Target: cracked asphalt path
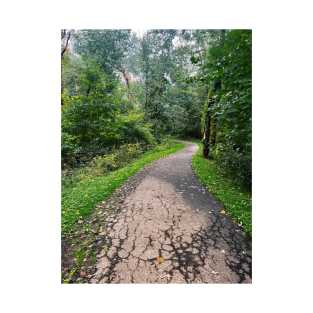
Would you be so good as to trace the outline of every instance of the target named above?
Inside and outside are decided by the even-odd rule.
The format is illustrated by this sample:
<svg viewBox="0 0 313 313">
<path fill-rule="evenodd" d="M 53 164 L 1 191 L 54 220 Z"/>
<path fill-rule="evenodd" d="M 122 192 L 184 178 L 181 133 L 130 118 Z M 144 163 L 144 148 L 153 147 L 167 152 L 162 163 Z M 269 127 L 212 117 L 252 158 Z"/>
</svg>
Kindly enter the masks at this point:
<svg viewBox="0 0 313 313">
<path fill-rule="evenodd" d="M 123 188 L 128 191 L 122 196 L 115 196 L 109 205 L 116 208 L 115 212 L 107 219 L 105 234 L 106 244 L 97 256 L 96 270 L 89 282 L 94 283 L 251 283 L 251 246 L 240 227 L 234 223 L 229 217 L 220 213 L 221 206 L 206 190 L 198 181 L 191 168 L 191 159 L 197 148 L 196 144 L 188 143 L 184 149 L 170 156 L 157 161 L 140 172 L 127 182 Z"/>
</svg>

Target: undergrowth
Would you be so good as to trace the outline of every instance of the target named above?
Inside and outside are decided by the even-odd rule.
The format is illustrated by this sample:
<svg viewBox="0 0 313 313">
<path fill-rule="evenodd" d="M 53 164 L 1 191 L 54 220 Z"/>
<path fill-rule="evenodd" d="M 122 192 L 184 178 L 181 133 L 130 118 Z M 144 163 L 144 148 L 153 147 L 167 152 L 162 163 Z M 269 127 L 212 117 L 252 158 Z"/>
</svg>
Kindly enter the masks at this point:
<svg viewBox="0 0 313 313">
<path fill-rule="evenodd" d="M 225 210 L 238 224 L 242 226 L 246 233 L 251 237 L 252 229 L 252 201 L 251 194 L 243 190 L 238 186 L 235 185 L 233 181 L 223 175 L 214 161 L 205 159 L 202 154 L 202 144 L 198 143 L 199 148 L 197 152 L 193 157 L 192 161 L 192 165 L 195 172 L 202 184 L 207 187 L 208 191 L 214 195 L 216 199 L 220 201 L 223 205 Z"/>
</svg>

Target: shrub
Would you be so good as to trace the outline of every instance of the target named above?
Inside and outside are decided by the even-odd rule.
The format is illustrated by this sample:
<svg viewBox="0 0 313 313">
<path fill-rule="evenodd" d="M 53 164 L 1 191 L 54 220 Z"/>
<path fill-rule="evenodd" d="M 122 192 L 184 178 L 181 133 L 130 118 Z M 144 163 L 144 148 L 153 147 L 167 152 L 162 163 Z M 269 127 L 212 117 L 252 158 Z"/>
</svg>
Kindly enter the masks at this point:
<svg viewBox="0 0 313 313">
<path fill-rule="evenodd" d="M 122 167 L 127 165 L 142 154 L 148 149 L 153 148 L 149 145 L 146 145 L 138 143 L 134 144 L 126 144 L 121 146 L 117 148 L 112 149 L 111 152 L 103 155 L 99 155 L 95 157 L 86 165 L 82 162 L 79 167 L 74 168 L 68 167 L 63 168 L 62 175 L 62 188 L 67 186 L 74 185 L 81 181 L 95 177 L 105 175 Z"/>
<path fill-rule="evenodd" d="M 134 144 L 126 144 L 121 146 L 116 150 L 117 156 L 117 161 L 120 167 L 126 164 L 131 160 L 135 158 L 140 155 L 143 151 L 140 144 L 138 143 Z"/>
<path fill-rule="evenodd" d="M 104 156 L 99 156 L 95 157 L 90 163 L 89 168 L 95 175 L 98 172 L 99 175 L 112 171 L 118 168 L 119 167 L 117 155 L 116 153 L 112 153 Z"/>
<path fill-rule="evenodd" d="M 62 166 L 66 163 L 70 165 L 74 166 L 76 162 L 75 158 L 77 151 L 78 147 L 77 145 L 76 138 L 68 133 L 62 132 L 61 139 L 61 148 Z"/>
<path fill-rule="evenodd" d="M 120 142 L 129 143 L 139 142 L 147 144 L 155 144 L 156 142 L 154 137 L 151 131 L 151 125 L 144 122 L 144 114 L 140 113 L 133 112 L 128 115 L 123 115 L 119 116 L 119 130 L 121 133 L 121 138 Z"/>
<path fill-rule="evenodd" d="M 222 171 L 228 176 L 232 177 L 234 181 L 238 184 L 243 186 L 251 191 L 252 179 L 252 160 L 250 151 L 242 151 L 238 148 L 236 148 L 231 145 L 222 144 L 218 144 L 214 150 L 213 154 L 213 158 L 215 159 L 217 164 Z"/>
<path fill-rule="evenodd" d="M 138 126 L 137 129 L 138 138 L 145 143 L 150 145 L 154 145 L 156 144 L 156 140 L 152 133 L 151 132 L 150 128 L 146 125 L 144 126 Z"/>
</svg>

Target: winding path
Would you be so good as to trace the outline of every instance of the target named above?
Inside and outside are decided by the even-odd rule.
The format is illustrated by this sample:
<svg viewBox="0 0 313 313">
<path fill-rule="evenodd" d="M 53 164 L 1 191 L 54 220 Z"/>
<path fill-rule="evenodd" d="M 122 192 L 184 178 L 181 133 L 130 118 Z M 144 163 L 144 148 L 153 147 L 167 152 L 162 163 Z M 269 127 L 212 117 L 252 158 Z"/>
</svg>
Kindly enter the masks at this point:
<svg viewBox="0 0 313 313">
<path fill-rule="evenodd" d="M 220 213 L 221 207 L 198 181 L 191 168 L 191 159 L 197 148 L 195 144 L 188 143 L 184 149 L 177 153 L 155 162 L 131 178 L 122 188 L 109 202 L 110 207 L 116 207 L 115 212 L 107 220 L 105 233 L 106 245 L 97 256 L 96 270 L 89 282 L 96 283 L 226 283 L 251 282 L 251 246 L 240 228 L 228 217 Z M 109 204 L 104 202 L 103 207 Z"/>
</svg>

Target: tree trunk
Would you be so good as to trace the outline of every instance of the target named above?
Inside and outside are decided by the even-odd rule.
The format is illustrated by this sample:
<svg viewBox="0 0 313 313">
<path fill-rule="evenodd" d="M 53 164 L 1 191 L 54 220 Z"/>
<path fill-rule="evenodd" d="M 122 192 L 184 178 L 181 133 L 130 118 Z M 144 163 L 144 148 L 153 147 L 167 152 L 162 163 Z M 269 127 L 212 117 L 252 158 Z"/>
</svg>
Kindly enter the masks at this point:
<svg viewBox="0 0 313 313">
<path fill-rule="evenodd" d="M 64 54 L 66 51 L 67 50 L 69 41 L 71 36 L 71 32 L 70 31 L 66 32 L 66 30 L 63 30 L 61 33 L 61 39 L 64 39 L 66 35 L 67 32 L 67 37 L 64 45 L 62 49 L 61 50 L 61 58 L 63 58 Z"/>
<path fill-rule="evenodd" d="M 203 145 L 204 143 L 203 150 L 203 154 L 204 158 L 208 159 L 210 156 L 210 144 L 211 126 L 211 114 L 210 110 L 212 103 L 211 95 L 211 91 L 208 92 L 207 106 L 207 110 L 205 118 L 204 132 Z"/>
<path fill-rule="evenodd" d="M 87 98 L 89 96 L 91 89 L 91 84 L 89 84 L 88 87 L 86 94 Z"/>
<path fill-rule="evenodd" d="M 206 116 L 205 127 L 204 134 L 204 138 L 203 145 L 204 143 L 203 150 L 203 154 L 204 158 L 208 159 L 209 158 L 210 148 L 210 114 L 211 113 L 207 112 Z"/>
</svg>

